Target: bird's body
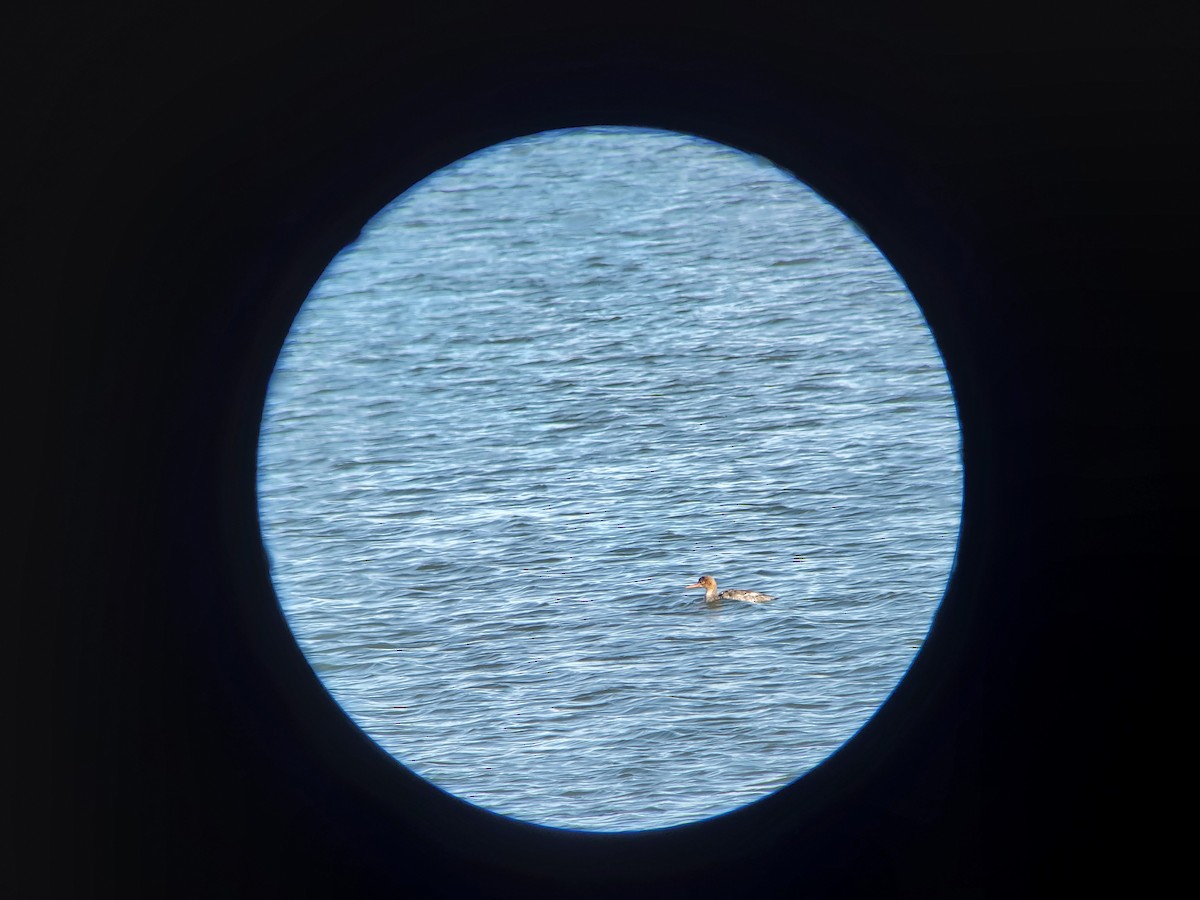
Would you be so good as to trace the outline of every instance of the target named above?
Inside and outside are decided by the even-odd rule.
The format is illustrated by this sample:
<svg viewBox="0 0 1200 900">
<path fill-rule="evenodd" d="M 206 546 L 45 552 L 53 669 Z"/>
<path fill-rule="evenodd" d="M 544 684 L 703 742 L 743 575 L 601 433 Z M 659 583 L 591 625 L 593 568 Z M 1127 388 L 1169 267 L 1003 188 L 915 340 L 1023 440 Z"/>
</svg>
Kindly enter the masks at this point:
<svg viewBox="0 0 1200 900">
<path fill-rule="evenodd" d="M 723 600 L 732 600 L 751 603 L 761 603 L 776 599 L 775 596 L 753 591 L 730 589 L 718 592 L 717 582 L 712 576 L 704 575 L 699 577 L 696 583 L 687 585 L 685 589 L 704 588 L 706 604 L 714 605 Z"/>
</svg>

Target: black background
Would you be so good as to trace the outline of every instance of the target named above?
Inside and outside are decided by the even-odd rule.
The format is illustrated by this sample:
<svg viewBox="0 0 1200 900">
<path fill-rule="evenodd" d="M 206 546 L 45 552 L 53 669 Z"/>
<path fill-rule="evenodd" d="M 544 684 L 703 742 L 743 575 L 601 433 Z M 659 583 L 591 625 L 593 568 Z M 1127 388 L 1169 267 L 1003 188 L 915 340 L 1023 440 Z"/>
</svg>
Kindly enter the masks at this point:
<svg viewBox="0 0 1200 900">
<path fill-rule="evenodd" d="M 13 562 L 5 595 L 7 877 L 27 896 L 924 896 L 1034 896 L 1092 888 L 1161 891 L 1178 848 L 1169 814 L 1183 802 L 1171 762 L 1189 706 L 1178 706 L 1166 634 L 1181 629 L 1186 597 L 1172 570 L 1181 541 L 1183 426 L 1195 413 L 1182 387 L 1190 344 L 1186 269 L 1194 267 L 1197 41 L 1182 6 L 1010 3 L 988 10 L 867 2 L 726 5 L 710 10 L 680 3 L 514 4 L 449 1 L 372 10 L 329 4 L 194 10 L 131 2 L 5 13 L 6 173 L 5 309 Z M 853 216 L 890 257 L 923 305 L 951 372 L 964 428 L 965 520 L 955 577 L 926 649 L 892 701 L 838 756 L 786 791 L 733 816 L 663 833 L 603 837 L 521 827 L 449 799 L 396 766 L 341 718 L 290 641 L 272 597 L 256 528 L 254 474 L 258 416 L 275 353 L 309 285 L 368 216 L 418 178 L 465 153 L 521 133 L 576 124 L 639 124 L 693 131 L 765 154 L 796 172 Z"/>
</svg>

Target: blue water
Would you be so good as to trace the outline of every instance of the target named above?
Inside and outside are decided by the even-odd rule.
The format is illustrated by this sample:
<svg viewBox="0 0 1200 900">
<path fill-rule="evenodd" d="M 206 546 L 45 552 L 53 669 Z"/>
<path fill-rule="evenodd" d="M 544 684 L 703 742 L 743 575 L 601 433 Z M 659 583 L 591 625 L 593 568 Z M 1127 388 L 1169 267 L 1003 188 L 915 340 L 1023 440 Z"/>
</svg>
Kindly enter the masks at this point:
<svg viewBox="0 0 1200 900">
<path fill-rule="evenodd" d="M 292 330 L 270 386 L 260 445 L 260 515 L 280 601 L 300 645 L 330 692 L 371 737 L 409 768 L 458 797 L 516 818 L 555 826 L 607 831 L 661 827 L 725 812 L 778 789 L 828 757 L 868 719 L 904 675 L 926 634 L 953 565 L 961 508 L 960 436 L 947 376 L 929 330 L 903 282 L 854 224 L 787 173 L 728 147 L 665 131 L 584 129 L 549 133 L 492 147 L 430 177 L 380 212 L 317 281 Z M 771 604 L 706 606 L 701 592 L 683 588 L 708 572 L 722 584 L 778 594 Z"/>
</svg>

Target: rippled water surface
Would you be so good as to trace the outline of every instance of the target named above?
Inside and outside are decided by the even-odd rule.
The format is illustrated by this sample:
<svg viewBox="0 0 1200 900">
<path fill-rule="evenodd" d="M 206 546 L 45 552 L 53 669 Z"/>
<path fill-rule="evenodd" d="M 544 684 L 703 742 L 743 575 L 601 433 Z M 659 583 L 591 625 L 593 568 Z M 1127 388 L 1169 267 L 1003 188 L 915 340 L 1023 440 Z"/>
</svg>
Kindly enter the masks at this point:
<svg viewBox="0 0 1200 900">
<path fill-rule="evenodd" d="M 503 814 L 548 825 L 607 831 L 675 825 L 728 811 L 784 786 L 830 755 L 864 723 L 900 680 L 921 644 L 948 580 L 957 540 L 962 485 L 958 426 L 946 373 L 921 313 L 899 277 L 853 224 L 792 177 L 760 159 L 696 138 L 656 131 L 580 128 L 501 144 L 440 171 L 382 210 L 318 281 L 293 327 L 270 387 L 260 444 L 260 516 L 280 601 L 301 647 L 332 694 L 367 733 L 406 766 L 457 796 Z M 722 584 L 779 595 L 771 604 L 706 606 L 701 591 L 683 589 L 707 572 Z"/>
</svg>

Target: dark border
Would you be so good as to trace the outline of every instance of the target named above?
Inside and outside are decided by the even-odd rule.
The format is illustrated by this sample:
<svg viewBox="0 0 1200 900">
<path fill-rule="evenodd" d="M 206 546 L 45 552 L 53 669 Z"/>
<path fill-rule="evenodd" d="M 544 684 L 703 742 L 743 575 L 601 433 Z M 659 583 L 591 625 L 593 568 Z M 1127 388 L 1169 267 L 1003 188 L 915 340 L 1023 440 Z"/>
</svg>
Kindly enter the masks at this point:
<svg viewBox="0 0 1200 900">
<path fill-rule="evenodd" d="M 716 15 L 659 4 L 496 9 L 484 3 L 369 15 L 299 6 L 287 15 L 151 12 L 132 6 L 22 20 L 15 95 L 23 184 L 13 209 L 21 251 L 12 333 L 31 336 L 19 359 L 28 387 L 28 447 L 13 634 L 22 635 L 13 711 L 15 852 L 46 893 L 408 895 L 419 896 L 1004 895 L 1104 865 L 1109 885 L 1141 881 L 1148 833 L 1125 827 L 1157 776 L 1142 743 L 1156 728 L 1138 700 L 1153 691 L 1171 554 L 1178 548 L 1170 467 L 1177 347 L 1161 324 L 1172 318 L 1171 260 L 1185 257 L 1194 145 L 1172 124 L 1195 111 L 1195 55 L 1178 30 L 1150 21 L 1015 10 L 987 22 L 848 4 L 787 11 L 741 8 Z M 858 221 L 906 279 L 923 308 L 950 370 L 964 433 L 966 501 L 958 564 L 930 640 L 894 696 L 842 752 L 788 789 L 736 813 L 693 826 L 621 837 L 524 827 L 452 800 L 403 770 L 354 729 L 314 680 L 274 604 L 257 528 L 254 469 L 259 415 L 274 356 L 307 289 L 366 218 L 420 177 L 472 150 L 521 134 L 576 124 L 631 124 L 687 131 L 760 153 L 794 172 Z"/>
</svg>

